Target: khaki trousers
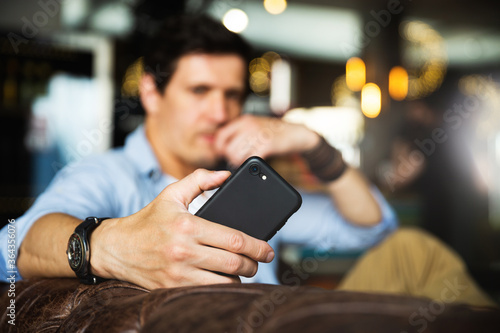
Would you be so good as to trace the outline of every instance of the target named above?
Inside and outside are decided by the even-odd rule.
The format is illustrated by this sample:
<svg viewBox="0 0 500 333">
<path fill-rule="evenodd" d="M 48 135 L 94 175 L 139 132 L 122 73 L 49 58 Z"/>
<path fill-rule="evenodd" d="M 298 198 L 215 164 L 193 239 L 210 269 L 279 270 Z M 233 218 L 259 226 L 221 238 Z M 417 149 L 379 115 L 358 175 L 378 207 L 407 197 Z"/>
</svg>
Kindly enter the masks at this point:
<svg viewBox="0 0 500 333">
<path fill-rule="evenodd" d="M 381 243 L 362 256 L 342 281 L 338 289 L 343 290 L 385 293 L 393 293 L 425 297 L 446 303 L 457 302 L 480 306 L 497 306 L 493 300 L 479 287 L 468 273 L 465 264 L 454 251 L 432 235 L 419 229 L 413 228 L 402 228 L 396 231 Z"/>
</svg>

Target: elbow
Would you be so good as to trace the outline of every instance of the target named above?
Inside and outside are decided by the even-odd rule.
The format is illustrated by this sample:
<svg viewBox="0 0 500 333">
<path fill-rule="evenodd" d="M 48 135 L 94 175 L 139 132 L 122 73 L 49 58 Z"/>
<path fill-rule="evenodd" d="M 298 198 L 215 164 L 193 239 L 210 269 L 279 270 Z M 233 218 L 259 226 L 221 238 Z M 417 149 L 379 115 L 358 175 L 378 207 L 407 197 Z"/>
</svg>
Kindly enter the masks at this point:
<svg viewBox="0 0 500 333">
<path fill-rule="evenodd" d="M 384 217 L 382 211 L 378 205 L 375 205 L 369 209 L 364 209 L 361 206 L 357 214 L 350 214 L 349 218 L 349 222 L 357 226 L 368 227 L 373 227 L 378 225 L 384 221 Z"/>
</svg>

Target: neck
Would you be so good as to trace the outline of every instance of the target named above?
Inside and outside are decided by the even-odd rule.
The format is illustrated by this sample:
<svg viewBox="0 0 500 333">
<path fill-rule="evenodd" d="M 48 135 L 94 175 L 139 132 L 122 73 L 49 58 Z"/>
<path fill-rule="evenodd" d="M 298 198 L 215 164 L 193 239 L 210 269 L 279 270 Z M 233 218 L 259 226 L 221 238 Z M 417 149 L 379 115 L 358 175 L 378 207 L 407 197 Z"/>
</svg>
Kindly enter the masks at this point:
<svg viewBox="0 0 500 333">
<path fill-rule="evenodd" d="M 170 151 L 166 147 L 162 146 L 160 133 L 156 133 L 157 129 L 146 120 L 145 125 L 145 131 L 146 137 L 149 142 L 156 157 L 163 173 L 167 174 L 177 179 L 181 179 L 185 177 L 196 170 L 196 167 L 192 165 L 181 159 Z"/>
</svg>

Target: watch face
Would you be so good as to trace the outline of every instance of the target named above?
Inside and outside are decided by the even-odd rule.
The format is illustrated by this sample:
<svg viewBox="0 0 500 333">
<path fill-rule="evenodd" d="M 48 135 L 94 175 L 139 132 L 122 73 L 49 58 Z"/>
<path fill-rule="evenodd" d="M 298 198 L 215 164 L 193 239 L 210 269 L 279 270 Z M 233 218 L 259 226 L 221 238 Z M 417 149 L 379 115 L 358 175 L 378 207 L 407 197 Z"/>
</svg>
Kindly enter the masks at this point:
<svg viewBox="0 0 500 333">
<path fill-rule="evenodd" d="M 67 254 L 69 263 L 72 269 L 75 271 L 79 270 L 82 264 L 83 258 L 82 259 L 83 251 L 83 243 L 79 235 L 77 234 L 73 234 L 70 238 L 68 243 Z"/>
</svg>

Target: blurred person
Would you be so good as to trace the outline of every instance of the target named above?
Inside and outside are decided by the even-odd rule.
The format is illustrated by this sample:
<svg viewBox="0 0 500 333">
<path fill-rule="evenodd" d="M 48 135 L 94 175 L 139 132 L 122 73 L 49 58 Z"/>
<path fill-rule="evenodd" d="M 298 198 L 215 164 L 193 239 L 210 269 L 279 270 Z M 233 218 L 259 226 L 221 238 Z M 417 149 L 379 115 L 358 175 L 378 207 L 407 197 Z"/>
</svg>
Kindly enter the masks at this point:
<svg viewBox="0 0 500 333">
<path fill-rule="evenodd" d="M 153 40 L 152 46 L 144 57 L 144 73 L 140 83 L 140 99 L 146 113 L 145 123 L 128 136 L 124 146 L 63 169 L 29 210 L 16 222 L 17 244 L 21 244 L 17 257 L 18 279 L 36 277 L 75 277 L 65 254 L 70 236 L 75 231 L 88 238 L 89 250 L 75 254 L 83 258 L 86 267 L 76 275 L 87 283 L 97 283 L 105 279 L 125 280 L 150 289 L 206 284 L 247 282 L 278 283 L 275 256 L 281 242 L 304 244 L 322 249 L 349 250 L 371 248 L 397 228 L 396 216 L 378 190 L 357 170 L 345 164 L 340 153 L 316 133 L 301 125 L 288 123 L 276 118 L 242 115 L 242 105 L 247 93 L 247 68 L 251 55 L 249 45 L 236 34 L 230 32 L 219 23 L 205 17 L 178 17 L 166 23 Z M 268 243 L 251 237 L 241 232 L 200 218 L 192 214 L 207 200 L 212 190 L 220 186 L 229 175 L 229 171 L 216 171 L 224 161 L 231 165 L 238 165 L 251 155 L 265 157 L 302 154 L 312 171 L 326 186 L 328 194 L 302 192 L 303 206 Z M 427 267 L 443 267 L 440 257 L 446 259 L 454 274 L 460 273 L 474 297 L 462 297 L 479 305 L 493 304 L 467 276 L 457 257 L 419 231 L 393 233 L 389 239 L 367 255 L 345 280 L 342 288 L 392 291 L 386 285 L 396 285 L 392 279 L 408 279 L 408 275 L 399 275 L 399 264 L 420 267 L 413 260 L 424 262 Z M 8 258 L 6 226 L 1 233 L 1 276 L 4 281 L 9 277 L 6 269 Z M 381 268 L 380 285 L 372 286 L 365 269 L 376 261 Z M 409 254 L 409 262 L 398 262 L 390 254 Z M 421 242 L 433 243 L 424 252 L 414 246 Z M 270 128 L 273 134 L 262 140 L 255 139 Z M 426 280 L 437 270 L 430 270 L 420 277 Z M 427 261 L 428 253 L 437 253 L 432 262 Z M 418 292 L 401 288 L 399 292 Z M 397 248 L 411 246 L 404 252 Z M 85 218 L 98 215 L 101 219 Z M 392 277 L 382 276 L 393 271 Z M 408 286 L 405 280 L 399 285 Z M 432 297 L 427 291 L 421 294 Z"/>
</svg>

